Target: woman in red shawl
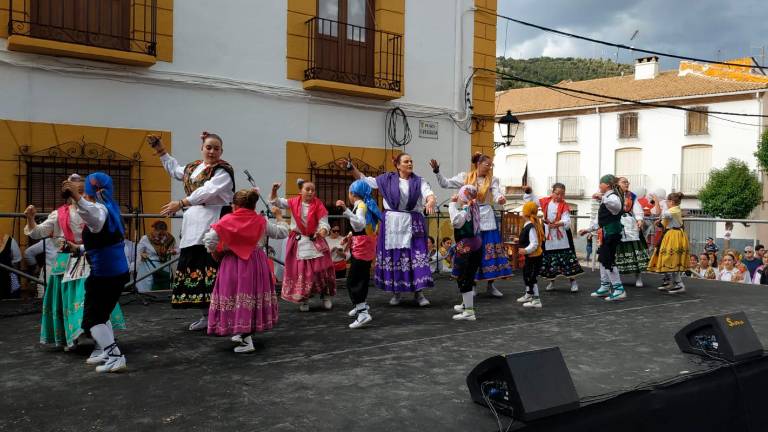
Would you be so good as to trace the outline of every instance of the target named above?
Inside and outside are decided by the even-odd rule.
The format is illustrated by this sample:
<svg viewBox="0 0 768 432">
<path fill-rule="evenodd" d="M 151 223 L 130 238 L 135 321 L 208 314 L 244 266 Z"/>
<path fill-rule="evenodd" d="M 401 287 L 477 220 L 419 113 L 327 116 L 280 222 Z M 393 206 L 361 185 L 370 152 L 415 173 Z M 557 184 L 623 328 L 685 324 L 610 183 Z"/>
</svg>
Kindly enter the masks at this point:
<svg viewBox="0 0 768 432">
<path fill-rule="evenodd" d="M 299 304 L 302 312 L 309 311 L 309 299 L 314 293 L 321 296 L 323 308 L 329 311 L 332 307 L 332 298 L 336 293 L 336 283 L 334 267 L 325 237 L 329 234 L 328 213 L 324 203 L 316 197 L 315 187 L 313 183 L 299 179 L 297 183 L 301 195 L 290 199 L 278 198 L 277 193 L 280 183 L 273 184 L 270 202 L 276 207 L 290 210 L 292 215 L 291 222 L 291 230 L 286 246 L 284 276 L 281 296 L 284 300 Z"/>
<path fill-rule="evenodd" d="M 255 212 L 255 208 L 259 195 L 258 190 L 239 190 L 234 196 L 233 203 L 234 212 L 225 216 L 218 222 L 213 224 L 204 237 L 204 242 L 207 250 L 220 260 L 220 264 L 216 281 L 211 297 L 208 318 L 208 333 L 220 336 L 234 335 L 232 340 L 239 345 L 234 348 L 235 353 L 245 353 L 254 351 L 252 333 L 263 332 L 274 327 L 278 320 L 278 303 L 271 271 L 268 264 L 268 259 L 263 247 L 265 238 L 287 238 L 289 230 L 287 224 L 283 222 L 280 210 L 273 209 L 276 219 L 275 223 L 267 221 L 265 217 Z"/>
</svg>

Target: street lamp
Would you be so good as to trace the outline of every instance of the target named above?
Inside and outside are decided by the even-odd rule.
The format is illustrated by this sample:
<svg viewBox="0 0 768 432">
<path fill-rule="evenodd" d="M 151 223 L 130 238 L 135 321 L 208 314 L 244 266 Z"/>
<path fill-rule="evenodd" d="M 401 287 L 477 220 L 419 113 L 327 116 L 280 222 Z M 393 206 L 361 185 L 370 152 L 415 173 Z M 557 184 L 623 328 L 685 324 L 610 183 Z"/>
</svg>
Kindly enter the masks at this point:
<svg viewBox="0 0 768 432">
<path fill-rule="evenodd" d="M 514 138 L 518 130 L 520 123 L 516 116 L 511 113 L 511 110 L 507 110 L 506 114 L 499 119 L 497 123 L 499 127 L 504 142 L 502 143 L 495 144 L 495 147 L 505 146 L 509 146 Z"/>
</svg>

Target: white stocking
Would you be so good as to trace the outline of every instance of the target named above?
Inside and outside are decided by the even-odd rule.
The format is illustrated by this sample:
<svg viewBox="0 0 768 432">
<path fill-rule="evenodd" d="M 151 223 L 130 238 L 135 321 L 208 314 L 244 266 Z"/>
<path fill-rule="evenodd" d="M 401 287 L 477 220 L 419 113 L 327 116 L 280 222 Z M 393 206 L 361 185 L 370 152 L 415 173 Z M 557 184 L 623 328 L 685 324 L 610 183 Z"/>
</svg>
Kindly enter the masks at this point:
<svg viewBox="0 0 768 432">
<path fill-rule="evenodd" d="M 465 309 L 473 309 L 474 307 L 474 290 L 470 290 L 472 291 L 462 293 L 463 304 Z"/>
<path fill-rule="evenodd" d="M 90 332 L 93 338 L 100 347 L 105 350 L 111 346 L 115 343 L 114 339 L 114 335 L 110 328 L 105 324 L 99 324 L 91 327 Z M 115 345 L 113 351 L 111 354 L 116 355 L 120 355 L 120 351 Z"/>
</svg>

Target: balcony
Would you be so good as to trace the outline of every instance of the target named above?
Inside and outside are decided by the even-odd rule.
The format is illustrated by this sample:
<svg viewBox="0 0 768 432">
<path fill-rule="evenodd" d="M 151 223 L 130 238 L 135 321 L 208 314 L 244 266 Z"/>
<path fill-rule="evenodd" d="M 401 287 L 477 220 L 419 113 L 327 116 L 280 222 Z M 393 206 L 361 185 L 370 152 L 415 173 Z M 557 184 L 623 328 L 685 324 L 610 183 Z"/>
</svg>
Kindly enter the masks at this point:
<svg viewBox="0 0 768 432">
<path fill-rule="evenodd" d="M 306 22 L 309 37 L 307 61 L 307 67 L 304 72 L 304 89 L 328 91 L 372 98 L 390 100 L 402 97 L 403 61 L 403 39 L 402 35 L 344 23 L 318 17 L 314 17 Z"/>
<path fill-rule="evenodd" d="M 10 11 L 8 25 L 8 49 L 12 50 L 59 56 L 76 57 L 129 65 L 148 66 L 156 63 L 157 31 L 157 0 L 9 0 Z"/>
<path fill-rule="evenodd" d="M 584 195 L 585 176 L 554 176 L 547 179 L 550 186 L 555 183 L 561 183 L 566 186 L 565 197 L 570 198 L 582 198 Z"/>
<path fill-rule="evenodd" d="M 673 173 L 673 183 L 672 192 L 682 192 L 684 195 L 697 196 L 701 188 L 705 185 L 709 178 L 709 172 L 705 173 L 685 173 L 678 175 Z"/>
<path fill-rule="evenodd" d="M 630 190 L 641 188 L 645 188 L 647 185 L 647 175 L 637 174 L 631 175 L 624 174 L 620 175 L 617 175 L 617 177 L 626 177 L 630 184 Z"/>
</svg>

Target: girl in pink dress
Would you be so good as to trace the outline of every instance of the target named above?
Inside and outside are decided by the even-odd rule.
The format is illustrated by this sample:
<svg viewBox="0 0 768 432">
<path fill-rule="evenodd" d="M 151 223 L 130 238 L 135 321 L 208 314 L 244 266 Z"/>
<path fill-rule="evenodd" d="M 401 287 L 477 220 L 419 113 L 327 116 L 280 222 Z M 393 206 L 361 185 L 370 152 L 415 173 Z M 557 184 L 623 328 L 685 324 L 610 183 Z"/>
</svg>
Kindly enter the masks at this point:
<svg viewBox="0 0 768 432">
<path fill-rule="evenodd" d="M 291 210 L 291 230 L 286 244 L 284 277 L 281 296 L 284 300 L 299 304 L 299 310 L 303 312 L 309 311 L 309 300 L 315 293 L 321 296 L 323 309 L 329 310 L 333 307 L 331 298 L 336 294 L 336 285 L 335 272 L 328 245 L 325 238 L 329 233 L 328 212 L 323 202 L 316 197 L 315 187 L 313 183 L 298 179 L 297 184 L 300 190 L 300 195 L 291 199 L 277 198 L 277 192 L 281 184 L 274 183 L 270 200 L 275 207 Z"/>
<path fill-rule="evenodd" d="M 234 348 L 235 353 L 245 353 L 254 351 L 252 337 L 253 333 L 266 331 L 274 327 L 278 320 L 278 302 L 267 256 L 263 248 L 265 237 L 280 239 L 288 236 L 288 226 L 282 220 L 280 210 L 274 209 L 276 223 L 269 222 L 266 218 L 254 211 L 259 195 L 257 190 L 240 190 L 234 195 L 233 204 L 234 212 L 223 217 L 204 235 L 204 243 L 208 251 L 220 262 L 217 279 L 211 297 L 208 318 L 208 333 L 220 336 L 234 335 L 232 340 L 239 345 Z"/>
</svg>

